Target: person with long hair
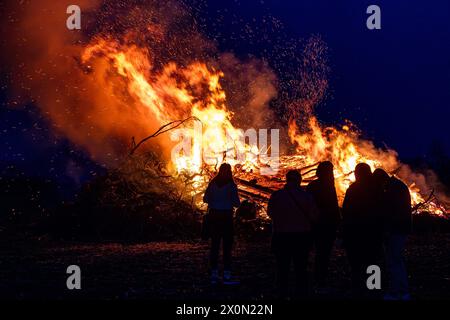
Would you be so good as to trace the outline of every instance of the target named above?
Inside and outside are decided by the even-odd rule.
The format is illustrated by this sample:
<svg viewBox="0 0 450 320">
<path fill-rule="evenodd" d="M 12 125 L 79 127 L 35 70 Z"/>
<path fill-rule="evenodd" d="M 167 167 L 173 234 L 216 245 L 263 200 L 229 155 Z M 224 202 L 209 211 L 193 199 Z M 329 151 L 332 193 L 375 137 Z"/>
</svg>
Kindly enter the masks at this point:
<svg viewBox="0 0 450 320">
<path fill-rule="evenodd" d="M 230 164 L 224 163 L 220 167 L 218 173 L 210 182 L 205 192 L 203 201 L 208 204 L 208 234 L 211 239 L 210 259 L 211 275 L 211 284 L 217 284 L 219 280 L 218 260 L 221 242 L 223 247 L 223 262 L 224 266 L 223 279 L 223 284 L 234 284 L 238 281 L 232 278 L 231 271 L 232 249 L 234 236 L 233 217 L 233 208 L 240 206 L 240 201 L 237 186 L 234 181 Z"/>
</svg>

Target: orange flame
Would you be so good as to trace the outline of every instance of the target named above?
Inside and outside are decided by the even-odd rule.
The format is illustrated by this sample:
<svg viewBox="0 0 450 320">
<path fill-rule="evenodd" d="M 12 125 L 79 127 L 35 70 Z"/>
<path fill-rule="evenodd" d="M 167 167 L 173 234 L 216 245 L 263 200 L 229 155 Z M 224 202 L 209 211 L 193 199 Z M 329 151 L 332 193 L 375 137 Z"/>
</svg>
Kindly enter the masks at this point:
<svg viewBox="0 0 450 320">
<path fill-rule="evenodd" d="M 235 74 L 225 74 L 203 59 L 191 60 L 203 56 L 203 48 L 215 47 L 193 28 L 183 28 L 173 23 L 190 16 L 182 7 L 171 3 L 164 6 L 157 1 L 140 6 L 138 11 L 133 4 L 128 10 L 111 6 L 104 12 L 111 19 L 101 19 L 108 25 L 85 46 L 87 34 L 64 30 L 66 1 L 43 1 L 27 2 L 20 7 L 21 18 L 8 20 L 7 34 L 11 34 L 10 46 L 5 49 L 8 57 L 14 57 L 14 82 L 24 97 L 30 97 L 57 129 L 74 143 L 85 148 L 95 160 L 106 165 L 117 165 L 132 135 L 143 137 L 170 121 L 195 117 L 202 122 L 202 138 L 195 137 L 195 128 L 184 128 L 186 134 L 192 138 L 192 152 L 188 154 L 179 153 L 169 165 L 176 173 L 187 172 L 199 183 L 207 180 L 204 174 L 205 164 L 213 169 L 224 160 L 224 154 L 231 155 L 231 163 L 235 168 L 254 175 L 261 164 L 256 156 L 267 151 L 245 143 L 243 132 L 234 126 L 236 118 L 252 125 L 259 123 L 258 118 L 269 118 L 267 104 L 277 93 L 272 81 L 275 75 L 269 67 L 258 65 L 242 69 L 240 75 L 245 74 L 244 80 L 233 83 L 235 91 L 248 92 L 252 99 L 243 98 L 238 102 L 247 109 L 236 117 L 228 107 L 226 94 L 221 82 L 224 77 L 233 78 Z M 370 142 L 360 138 L 357 130 L 349 123 L 341 128 L 321 126 L 313 115 L 314 107 L 323 100 L 328 88 L 326 55 L 326 47 L 318 36 L 305 45 L 300 72 L 290 86 L 297 91 L 292 101 L 286 101 L 289 116 L 293 119 L 307 118 L 308 131 L 302 133 L 292 119 L 289 123 L 289 137 L 297 148 L 297 155 L 280 157 L 280 167 L 285 169 L 303 166 L 330 159 L 335 165 L 336 183 L 340 198 L 353 180 L 352 171 L 358 162 L 367 162 L 372 168 L 381 167 L 396 174 L 410 186 L 413 204 L 422 203 L 430 191 L 424 178 L 402 165 L 393 150 L 379 150 Z M 161 135 L 150 146 L 166 156 L 176 142 L 170 140 L 168 135 Z M 226 64 L 221 61 L 222 69 L 229 73 L 241 67 L 241 62 L 228 54 Z M 191 62 L 168 62 L 162 65 L 156 63 L 166 59 L 161 52 L 179 52 L 175 56 Z M 105 36 L 115 28 L 114 18 L 119 20 L 119 26 L 132 26 L 128 35 L 119 32 L 113 36 Z M 83 0 L 79 3 L 87 12 L 101 7 L 101 1 Z M 446 211 L 435 202 L 431 200 L 423 209 L 438 214 Z M 245 154 L 243 162 L 235 159 L 238 153 Z M 161 51 L 148 44 L 164 44 Z M 186 33 L 192 37 L 186 41 Z M 150 25 L 148 21 L 159 21 Z M 240 88 L 243 82 L 247 88 Z"/>
<path fill-rule="evenodd" d="M 188 156 L 180 153 L 172 162 L 177 172 L 187 171 L 191 173 L 200 173 L 204 160 L 208 164 L 216 166 L 224 162 L 224 154 L 231 154 L 232 165 L 238 164 L 237 160 L 233 161 L 237 153 L 258 152 L 244 143 L 242 131 L 235 129 L 231 122 L 233 114 L 225 107 L 226 95 L 220 83 L 223 73 L 210 68 L 205 63 L 194 62 L 185 67 L 179 67 L 176 63 L 172 62 L 164 66 L 160 72 L 153 71 L 148 51 L 133 45 L 121 45 L 114 40 L 100 38 L 91 43 L 84 51 L 82 57 L 83 63 L 95 62 L 95 59 L 107 60 L 115 71 L 125 80 L 129 95 L 134 98 L 152 114 L 160 125 L 174 120 L 193 116 L 202 123 L 201 133 L 202 137 L 195 137 L 195 130 L 187 128 L 186 134 L 192 137 L 192 154 Z M 206 153 L 209 156 L 206 160 L 201 156 Z M 244 163 L 244 167 L 251 167 L 251 163 Z"/>
<path fill-rule="evenodd" d="M 312 116 L 308 121 L 309 130 L 305 133 L 300 134 L 295 121 L 291 120 L 289 123 L 289 136 L 292 143 L 296 144 L 298 152 L 304 155 L 305 162 L 307 165 L 316 163 L 320 161 L 328 160 L 333 163 L 336 182 L 336 188 L 340 202 L 342 203 L 346 190 L 354 180 L 353 170 L 357 164 L 363 162 L 369 165 L 371 169 L 382 168 L 388 172 L 394 172 L 402 166 L 397 157 L 397 153 L 392 150 L 382 150 L 378 149 L 369 141 L 361 139 L 356 129 L 349 123 L 340 129 L 333 127 L 322 128 L 319 124 L 316 118 Z M 413 206 L 415 206 L 426 202 L 419 189 L 409 177 L 398 174 L 397 177 L 404 181 L 409 187 Z M 438 215 L 446 215 L 446 209 L 433 201 L 428 201 L 422 210 Z"/>
<path fill-rule="evenodd" d="M 239 163 L 236 159 L 237 152 L 247 154 L 240 169 L 248 172 L 258 167 L 256 155 L 260 152 L 257 147 L 246 144 L 241 130 L 236 129 L 231 122 L 233 113 L 226 108 L 226 95 L 220 83 L 223 73 L 212 68 L 201 62 L 194 62 L 182 67 L 171 61 L 158 71 L 151 63 L 151 57 L 148 51 L 135 45 L 123 45 L 112 39 L 96 38 L 82 53 L 82 63 L 107 63 L 125 82 L 128 94 L 138 104 L 144 107 L 147 113 L 142 113 L 142 117 L 154 117 L 160 125 L 174 120 L 192 116 L 200 120 L 202 124 L 200 138 L 196 136 L 195 128 L 186 128 L 184 133 L 192 138 L 192 150 L 190 154 L 179 153 L 172 160 L 172 165 L 177 173 L 199 174 L 195 178 L 198 186 L 206 181 L 206 177 L 200 176 L 205 164 L 214 167 L 225 161 L 225 154 L 233 156 L 228 158 L 233 166 Z M 295 121 L 290 119 L 288 131 L 291 142 L 297 146 L 297 153 L 301 155 L 305 165 L 310 165 L 327 159 L 334 163 L 337 190 L 341 202 L 348 187 L 354 180 L 352 173 L 357 163 L 365 162 L 373 169 L 380 167 L 391 173 L 403 165 L 398 160 L 396 152 L 391 150 L 379 150 L 370 142 L 359 138 L 358 132 L 350 122 L 340 129 L 333 127 L 322 128 L 314 116 L 309 116 L 307 133 L 300 133 Z M 414 205 L 424 202 L 424 198 L 412 181 L 408 181 L 408 177 L 401 177 L 409 185 Z M 427 203 L 426 210 L 435 214 L 444 214 L 446 210 L 432 201 Z"/>
</svg>

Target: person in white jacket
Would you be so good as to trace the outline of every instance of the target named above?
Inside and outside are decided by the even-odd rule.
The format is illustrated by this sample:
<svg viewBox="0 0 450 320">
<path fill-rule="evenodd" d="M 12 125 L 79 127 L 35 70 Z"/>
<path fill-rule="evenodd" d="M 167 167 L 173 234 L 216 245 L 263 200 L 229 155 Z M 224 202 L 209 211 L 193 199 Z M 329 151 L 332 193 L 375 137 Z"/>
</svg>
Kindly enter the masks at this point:
<svg viewBox="0 0 450 320">
<path fill-rule="evenodd" d="M 218 264 L 220 245 L 223 241 L 223 261 L 224 265 L 223 284 L 236 284 L 236 280 L 232 278 L 231 273 L 232 248 L 234 235 L 233 218 L 233 208 L 240 206 L 240 201 L 237 186 L 233 179 L 231 166 L 224 162 L 220 167 L 217 175 L 210 182 L 205 192 L 203 201 L 208 204 L 208 234 L 211 239 L 210 261 L 211 269 L 211 283 L 216 285 L 219 279 Z"/>
</svg>

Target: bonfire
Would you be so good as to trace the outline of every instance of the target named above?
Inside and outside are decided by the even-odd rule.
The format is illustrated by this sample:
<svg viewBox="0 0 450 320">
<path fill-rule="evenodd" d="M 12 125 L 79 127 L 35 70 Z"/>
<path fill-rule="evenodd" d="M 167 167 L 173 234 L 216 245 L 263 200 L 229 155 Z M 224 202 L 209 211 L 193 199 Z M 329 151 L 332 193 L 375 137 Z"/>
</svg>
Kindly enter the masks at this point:
<svg viewBox="0 0 450 320">
<path fill-rule="evenodd" d="M 202 206 L 201 197 L 207 183 L 222 162 L 228 162 L 233 166 L 239 187 L 242 196 L 260 204 L 261 215 L 265 217 L 264 208 L 271 192 L 282 186 L 284 173 L 290 169 L 301 169 L 306 184 L 315 178 L 315 168 L 320 161 L 329 160 L 334 164 L 338 197 L 341 203 L 348 187 L 354 180 L 353 170 L 358 162 L 366 162 L 372 169 L 381 168 L 403 180 L 409 187 L 415 212 L 425 211 L 435 215 L 446 216 L 449 212 L 439 201 L 432 187 L 427 186 L 424 182 L 425 178 L 419 174 L 414 174 L 409 167 L 400 162 L 395 151 L 376 148 L 372 142 L 362 139 L 357 128 L 348 121 L 342 127 L 323 127 L 312 113 L 313 107 L 323 96 L 321 88 L 327 82 L 316 75 L 312 80 L 307 78 L 307 86 L 316 85 L 321 89 L 313 88 L 317 95 L 290 107 L 290 117 L 288 123 L 288 134 L 295 151 L 291 154 L 269 156 L 271 149 L 265 142 L 263 149 L 254 141 L 246 142 L 247 132 L 237 128 L 233 123 L 233 113 L 227 109 L 227 95 L 221 84 L 224 73 L 209 66 L 205 63 L 195 62 L 182 67 L 173 62 L 166 64 L 159 73 L 150 74 L 151 66 L 148 49 L 132 45 L 125 45 L 111 39 L 100 38 L 94 40 L 83 52 L 82 61 L 85 65 L 107 63 L 109 72 L 113 71 L 125 82 L 128 92 L 142 108 L 143 116 L 147 113 L 151 118 L 156 120 L 161 126 L 155 133 L 136 143 L 133 137 L 131 156 L 137 152 L 138 147 L 151 138 L 167 132 L 171 139 L 172 150 L 171 159 L 167 164 L 169 174 L 187 177 L 189 187 L 187 193 L 200 208 Z M 277 159 L 277 164 L 271 174 L 260 174 L 261 168 L 273 165 L 261 159 Z M 298 127 L 299 106 L 307 112 L 308 119 L 302 130 Z M 187 141 L 189 150 L 177 150 L 173 143 L 181 138 Z M 315 48 L 321 45 L 317 37 L 311 40 Z M 422 189 L 417 184 L 418 180 L 422 180 Z M 307 54 L 305 59 L 312 59 Z M 310 54 L 320 54 L 314 51 Z"/>
<path fill-rule="evenodd" d="M 330 69 L 327 62 L 327 46 L 318 35 L 303 42 L 303 52 L 296 52 L 301 58 L 293 75 L 288 76 L 283 88 L 278 87 L 275 72 L 261 59 L 240 60 L 231 53 L 222 53 L 191 24 L 190 15 L 182 5 L 153 2 L 145 6 L 131 5 L 127 15 L 114 14 L 114 6 L 104 12 L 115 19 L 103 19 L 106 26 L 87 35 L 60 31 L 50 23 L 31 38 L 44 43 L 50 38 L 52 47 L 46 55 L 36 57 L 33 51 L 24 68 L 23 85 L 56 128 L 75 144 L 87 151 L 92 158 L 110 168 L 119 168 L 124 178 L 144 189 L 165 193 L 169 190 L 198 208 L 202 208 L 202 195 L 208 182 L 222 162 L 226 161 L 232 165 L 242 196 L 258 203 L 263 209 L 271 192 L 282 185 L 285 172 L 290 169 L 301 169 L 305 184 L 314 179 L 315 168 L 320 161 L 329 160 L 334 164 L 337 190 L 341 203 L 348 187 L 354 179 L 353 171 L 357 163 L 366 162 L 372 169 L 381 168 L 405 182 L 409 187 L 415 212 L 427 212 L 434 215 L 448 216 L 450 204 L 445 190 L 432 172 L 420 173 L 401 163 L 396 152 L 387 148 L 378 148 L 369 140 L 362 138 L 361 132 L 349 120 L 340 125 L 328 126 L 321 123 L 315 113 L 315 107 L 326 99 Z M 256 132 L 270 133 L 271 141 L 253 139 Z M 290 97 L 278 100 L 276 114 L 271 104 L 277 95 Z M 149 184 L 139 177 L 151 175 L 156 178 Z M 41 82 L 48 84 L 42 88 Z"/>
</svg>

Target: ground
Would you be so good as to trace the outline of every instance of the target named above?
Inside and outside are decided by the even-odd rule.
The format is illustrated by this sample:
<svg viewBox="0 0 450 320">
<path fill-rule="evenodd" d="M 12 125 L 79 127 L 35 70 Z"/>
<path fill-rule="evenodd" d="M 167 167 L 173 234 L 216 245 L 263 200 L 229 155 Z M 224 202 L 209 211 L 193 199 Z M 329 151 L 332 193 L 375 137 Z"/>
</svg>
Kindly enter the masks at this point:
<svg viewBox="0 0 450 320">
<path fill-rule="evenodd" d="M 178 299 L 186 300 L 201 299 L 269 299 L 273 297 L 274 262 L 270 250 L 268 237 L 259 239 L 237 241 L 234 253 L 235 270 L 242 283 L 238 286 L 226 288 L 222 287 L 211 288 L 208 282 L 208 244 L 202 241 L 182 242 L 155 242 L 140 244 L 99 243 L 58 243 L 43 239 L 38 239 L 25 241 L 3 242 L 1 249 L 0 272 L 0 299 L 6 299 Z M 414 236 L 409 239 L 407 250 L 407 264 L 409 269 L 411 290 L 414 299 L 450 299 L 450 234 L 435 234 L 426 236 Z M 349 294 L 349 275 L 347 262 L 344 252 L 341 248 L 336 248 L 333 256 L 331 282 L 334 290 L 328 298 L 346 298 Z M 82 273 L 82 290 L 66 290 L 66 268 L 71 264 L 80 265 Z"/>
</svg>

